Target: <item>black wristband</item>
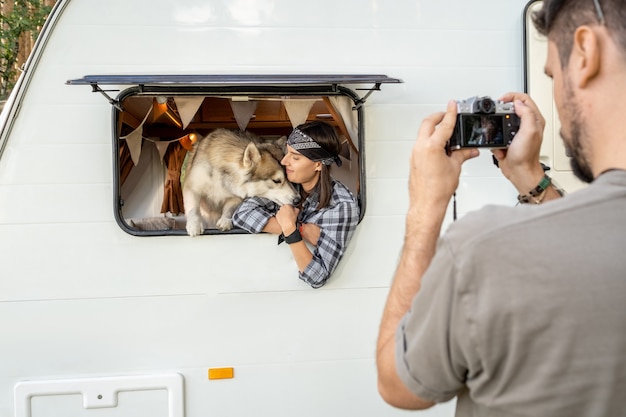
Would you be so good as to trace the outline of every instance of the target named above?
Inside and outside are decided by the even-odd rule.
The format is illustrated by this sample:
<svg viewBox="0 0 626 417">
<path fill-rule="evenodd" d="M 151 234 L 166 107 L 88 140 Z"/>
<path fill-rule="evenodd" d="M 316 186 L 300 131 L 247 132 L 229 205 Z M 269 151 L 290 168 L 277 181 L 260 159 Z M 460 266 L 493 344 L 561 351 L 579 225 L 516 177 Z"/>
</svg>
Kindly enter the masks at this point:
<svg viewBox="0 0 626 417">
<path fill-rule="evenodd" d="M 298 229 L 296 228 L 293 233 L 292 233 L 288 236 L 284 237 L 284 241 L 288 244 L 292 244 L 297 242 L 302 241 L 302 237 Z"/>
</svg>

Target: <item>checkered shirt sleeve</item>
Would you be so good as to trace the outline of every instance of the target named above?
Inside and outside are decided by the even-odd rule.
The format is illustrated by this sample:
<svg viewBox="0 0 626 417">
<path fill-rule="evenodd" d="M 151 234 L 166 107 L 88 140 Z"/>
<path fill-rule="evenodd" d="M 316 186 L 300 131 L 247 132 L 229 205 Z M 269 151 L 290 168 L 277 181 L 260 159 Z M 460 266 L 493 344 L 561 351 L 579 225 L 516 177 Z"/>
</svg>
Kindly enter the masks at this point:
<svg viewBox="0 0 626 417">
<path fill-rule="evenodd" d="M 329 206 L 316 212 L 317 201 L 306 202 L 301 220 L 302 223 L 312 223 L 318 225 L 321 231 L 320 237 L 313 253 L 313 259 L 305 269 L 299 274 L 299 278 L 315 289 L 324 285 L 335 269 L 343 255 L 357 225 L 359 217 L 359 206 L 352 194 L 342 183 L 334 182 L 333 193 Z"/>
<path fill-rule="evenodd" d="M 320 227 L 320 237 L 314 250 L 312 260 L 303 272 L 299 272 L 299 278 L 315 289 L 323 286 L 336 268 L 343 255 L 357 225 L 359 217 L 359 206 L 351 192 L 341 182 L 333 182 L 333 192 L 329 206 L 317 211 L 318 195 L 311 195 L 303 204 L 299 217 L 299 222 L 315 224 Z M 271 217 L 275 216 L 280 206 L 270 200 L 260 197 L 252 197 L 247 199 L 238 207 L 233 216 L 233 225 L 252 233 L 260 233 Z"/>
<path fill-rule="evenodd" d="M 275 215 L 279 208 L 277 204 L 270 200 L 262 197 L 250 197 L 252 198 L 245 199 L 242 204 L 238 207 L 233 215 L 233 225 L 252 233 L 261 233 L 269 219 Z"/>
</svg>

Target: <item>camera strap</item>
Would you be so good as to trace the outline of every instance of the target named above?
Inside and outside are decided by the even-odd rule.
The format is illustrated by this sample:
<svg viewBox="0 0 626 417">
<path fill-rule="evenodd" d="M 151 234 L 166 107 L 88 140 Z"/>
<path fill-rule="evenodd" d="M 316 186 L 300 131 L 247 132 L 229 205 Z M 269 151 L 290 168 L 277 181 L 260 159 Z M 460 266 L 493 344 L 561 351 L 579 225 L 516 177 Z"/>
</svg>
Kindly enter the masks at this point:
<svg viewBox="0 0 626 417">
<path fill-rule="evenodd" d="M 457 219 L 457 214 L 456 197 L 456 190 L 453 194 L 453 221 L 456 221 Z"/>
</svg>

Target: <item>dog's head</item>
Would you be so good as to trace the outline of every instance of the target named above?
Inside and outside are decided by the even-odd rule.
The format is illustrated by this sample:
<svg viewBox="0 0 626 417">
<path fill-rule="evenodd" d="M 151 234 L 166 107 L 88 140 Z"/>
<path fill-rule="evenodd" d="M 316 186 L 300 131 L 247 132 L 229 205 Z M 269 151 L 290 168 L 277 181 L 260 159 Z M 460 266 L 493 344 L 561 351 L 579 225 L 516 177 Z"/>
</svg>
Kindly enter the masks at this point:
<svg viewBox="0 0 626 417">
<path fill-rule="evenodd" d="M 246 192 L 245 197 L 260 196 L 271 200 L 281 205 L 286 204 L 295 204 L 299 199 L 299 195 L 291 183 L 287 180 L 285 172 L 280 162 L 284 154 L 284 150 L 280 148 L 280 144 L 267 143 L 259 144 L 251 142 L 247 146 L 244 152 L 242 164 L 247 173 L 247 179 L 243 187 Z"/>
<path fill-rule="evenodd" d="M 272 154 L 272 156 L 280 162 L 283 158 L 287 150 L 287 136 L 282 136 L 277 139 L 264 139 L 255 136 L 252 140 L 253 140 L 259 150 L 262 151 L 266 150 Z"/>
</svg>

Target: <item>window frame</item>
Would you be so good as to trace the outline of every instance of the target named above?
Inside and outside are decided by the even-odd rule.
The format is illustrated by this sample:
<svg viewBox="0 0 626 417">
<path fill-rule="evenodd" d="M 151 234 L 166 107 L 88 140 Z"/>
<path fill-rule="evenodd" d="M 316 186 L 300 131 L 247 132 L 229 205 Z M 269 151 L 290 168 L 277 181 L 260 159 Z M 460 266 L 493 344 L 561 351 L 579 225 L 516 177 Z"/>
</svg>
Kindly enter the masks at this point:
<svg viewBox="0 0 626 417">
<path fill-rule="evenodd" d="M 337 85 L 333 86 L 322 85 L 304 86 L 228 86 L 133 86 L 122 91 L 115 100 L 118 106 L 112 106 L 113 173 L 114 213 L 116 221 L 120 228 L 130 235 L 137 236 L 187 236 L 186 229 L 142 230 L 129 225 L 123 214 L 124 201 L 122 197 L 122 185 L 120 179 L 120 164 L 119 151 L 122 140 L 118 134 L 118 127 L 122 112 L 119 105 L 127 98 L 135 96 L 155 97 L 160 96 L 172 97 L 177 96 L 193 96 L 230 97 L 239 96 L 252 98 L 260 96 L 268 96 L 275 95 L 279 97 L 318 96 L 322 97 L 337 96 L 346 96 L 352 100 L 357 116 L 357 140 L 359 172 L 359 191 L 356 196 L 360 209 L 359 224 L 363 218 L 366 208 L 365 152 L 364 125 L 364 110 L 360 104 L 362 99 L 352 90 L 346 87 Z M 222 231 L 218 229 L 205 229 L 202 235 L 243 234 L 248 234 L 245 230 L 234 228 L 228 231 Z"/>
<path fill-rule="evenodd" d="M 122 230 L 134 236 L 154 236 L 187 235 L 185 229 L 144 230 L 130 226 L 123 215 L 122 185 L 120 181 L 120 135 L 118 131 L 124 100 L 132 96 L 164 96 L 168 97 L 181 96 L 211 96 L 224 97 L 245 96 L 249 97 L 275 95 L 279 97 L 317 96 L 323 98 L 333 96 L 347 96 L 354 104 L 352 110 L 356 111 L 357 125 L 357 139 L 355 145 L 354 138 L 348 138 L 358 150 L 358 191 L 356 196 L 360 209 L 359 224 L 363 219 L 366 209 L 367 186 L 366 182 L 365 121 L 363 105 L 371 93 L 380 90 L 381 84 L 394 83 L 402 83 L 402 80 L 378 74 L 188 74 L 144 75 L 138 74 L 114 75 L 88 75 L 81 78 L 65 81 L 69 85 L 91 85 L 92 91 L 102 94 L 112 106 L 113 166 L 113 204 L 115 219 Z M 234 228 L 228 232 L 215 229 L 205 229 L 203 235 L 233 234 L 248 233 L 240 229 Z M 346 85 L 356 85 L 371 84 L 370 88 L 354 88 L 367 92 L 361 97 Z M 120 91 L 115 100 L 108 95 L 109 91 Z M 111 90 L 103 90 L 102 85 L 116 86 Z M 129 86 L 123 90 L 120 86 Z"/>
</svg>

